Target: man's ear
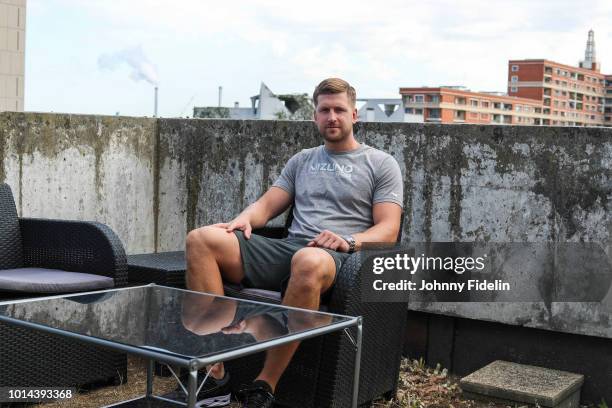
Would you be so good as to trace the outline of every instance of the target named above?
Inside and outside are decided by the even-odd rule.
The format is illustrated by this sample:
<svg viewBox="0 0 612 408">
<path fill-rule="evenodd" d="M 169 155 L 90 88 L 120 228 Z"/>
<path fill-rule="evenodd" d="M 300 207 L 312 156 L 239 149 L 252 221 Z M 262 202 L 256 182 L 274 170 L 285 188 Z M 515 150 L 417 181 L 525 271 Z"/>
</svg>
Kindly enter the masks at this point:
<svg viewBox="0 0 612 408">
<path fill-rule="evenodd" d="M 353 110 L 352 115 L 352 122 L 355 123 L 357 122 L 358 118 L 358 112 L 356 106 Z"/>
</svg>

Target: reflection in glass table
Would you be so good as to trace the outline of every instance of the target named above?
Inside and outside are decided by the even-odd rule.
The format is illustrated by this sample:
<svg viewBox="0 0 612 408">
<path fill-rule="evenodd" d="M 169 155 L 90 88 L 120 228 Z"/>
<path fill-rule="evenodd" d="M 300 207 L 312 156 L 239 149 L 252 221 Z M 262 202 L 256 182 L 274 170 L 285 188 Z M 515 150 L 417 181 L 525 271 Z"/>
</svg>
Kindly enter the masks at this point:
<svg viewBox="0 0 612 408">
<path fill-rule="evenodd" d="M 343 330 L 355 346 L 355 360 L 352 401 L 356 407 L 361 349 L 362 317 L 351 317 L 219 296 L 151 284 L 150 285 L 94 292 L 0 303 L 0 320 L 10 323 L 74 338 L 147 358 L 147 391 L 143 398 L 129 402 L 129 406 L 136 406 L 139 401 L 161 400 L 195 408 L 197 392 L 208 376 L 199 382 L 198 370 L 217 362 L 225 361 L 298 340 L 302 340 L 334 331 Z M 153 394 L 153 361 L 186 368 L 189 372 L 187 384 L 179 383 L 186 395 L 186 403 L 177 402 Z M 354 340 L 347 329 L 352 326 L 357 326 L 357 335 Z"/>
</svg>

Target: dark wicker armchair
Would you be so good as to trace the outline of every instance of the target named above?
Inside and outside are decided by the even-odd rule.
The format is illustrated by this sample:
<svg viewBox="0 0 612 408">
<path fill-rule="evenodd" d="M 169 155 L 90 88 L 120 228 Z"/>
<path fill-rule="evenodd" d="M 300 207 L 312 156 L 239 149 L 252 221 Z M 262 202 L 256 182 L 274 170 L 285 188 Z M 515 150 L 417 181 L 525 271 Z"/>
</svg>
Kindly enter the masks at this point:
<svg viewBox="0 0 612 408">
<path fill-rule="evenodd" d="M 0 302 L 8 300 L 61 292 L 99 289 L 102 284 L 112 286 L 117 287 L 127 284 L 126 256 L 122 244 L 113 232 L 105 225 L 93 222 L 88 222 L 18 218 L 12 193 L 8 184 L 0 184 Z M 126 355 L 61 337 L 19 327 L 0 322 L 0 386 L 78 386 L 97 383 L 118 383 L 127 379 L 127 360 Z M 75 290 L 62 290 L 62 285 L 51 282 L 42 285 L 33 275 L 41 268 L 51 270 L 50 275 L 64 271 L 80 272 L 103 277 L 89 286 L 83 277 L 67 281 L 63 287 Z M 25 284 L 19 287 L 19 273 L 23 273 Z M 33 292 L 28 292 L 27 288 L 33 288 Z"/>
<path fill-rule="evenodd" d="M 323 306 L 327 312 L 363 317 L 363 330 L 359 396 L 359 404 L 368 406 L 371 401 L 382 396 L 389 398 L 395 396 L 400 366 L 406 318 L 407 303 L 365 303 L 361 301 L 361 256 L 357 253 L 351 256 L 339 272 L 328 303 Z M 314 408 L 350 406 L 355 348 L 344 333 L 334 333 L 302 342 L 279 383 L 275 394 L 279 405 L 291 407 L 309 407 Z M 264 353 L 226 362 L 235 384 L 250 382 L 262 369 Z M 261 296 L 261 290 L 254 294 L 226 285 L 226 293 L 231 296 L 278 303 L 279 297 L 266 299 Z M 286 228 L 265 228 L 255 232 L 266 236 L 279 237 L 286 233 Z M 287 227 L 292 221 L 288 218 Z"/>
</svg>

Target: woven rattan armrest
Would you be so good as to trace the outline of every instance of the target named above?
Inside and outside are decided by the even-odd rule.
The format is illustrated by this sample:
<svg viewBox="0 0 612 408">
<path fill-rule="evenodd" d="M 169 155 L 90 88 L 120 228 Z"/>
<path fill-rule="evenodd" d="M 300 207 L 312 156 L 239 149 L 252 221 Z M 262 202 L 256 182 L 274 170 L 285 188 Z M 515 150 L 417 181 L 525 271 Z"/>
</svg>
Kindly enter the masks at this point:
<svg viewBox="0 0 612 408">
<path fill-rule="evenodd" d="M 25 266 L 29 266 L 56 269 L 89 273 L 112 277 L 115 287 L 125 286 L 127 282 L 127 264 L 125 251 L 121 242 L 114 232 L 107 225 L 95 222 L 22 218 L 19 220 L 22 238 L 24 261 Z"/>
</svg>

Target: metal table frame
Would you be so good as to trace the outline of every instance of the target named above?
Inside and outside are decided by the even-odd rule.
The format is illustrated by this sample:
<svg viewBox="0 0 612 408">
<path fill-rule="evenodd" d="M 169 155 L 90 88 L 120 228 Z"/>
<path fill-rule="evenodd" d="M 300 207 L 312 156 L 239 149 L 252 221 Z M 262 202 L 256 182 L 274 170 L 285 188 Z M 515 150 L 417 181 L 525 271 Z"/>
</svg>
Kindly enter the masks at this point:
<svg viewBox="0 0 612 408">
<path fill-rule="evenodd" d="M 0 320 L 11 324 L 42 331 L 102 346 L 147 358 L 147 385 L 145 398 L 174 403 L 178 405 L 194 408 L 197 401 L 197 392 L 201 384 L 198 384 L 198 370 L 212 364 L 230 360 L 252 354 L 295 341 L 300 341 L 336 331 L 343 330 L 355 348 L 354 373 L 351 407 L 357 408 L 358 402 L 361 350 L 363 329 L 361 316 L 355 317 L 345 316 L 349 320 L 295 334 L 254 344 L 241 348 L 202 358 L 196 358 L 188 359 L 170 355 L 163 352 L 92 337 L 83 334 L 70 332 L 42 325 L 0 315 Z M 185 403 L 168 399 L 160 396 L 153 395 L 153 371 L 154 361 L 160 362 L 185 368 L 189 371 L 187 389 L 187 402 Z M 149 284 L 145 285 L 100 291 L 84 292 L 74 294 L 25 299 L 13 301 L 0 302 L 0 306 L 5 305 L 30 302 L 100 293 L 105 293 L 159 285 Z M 355 326 L 357 330 L 356 339 L 352 337 L 348 329 Z M 287 309 L 304 310 L 296 308 L 280 305 L 273 305 Z M 196 293 L 200 293 L 183 289 L 172 288 L 172 289 Z M 249 300 L 250 303 L 264 303 Z M 231 298 L 239 302 L 244 300 Z"/>
</svg>

